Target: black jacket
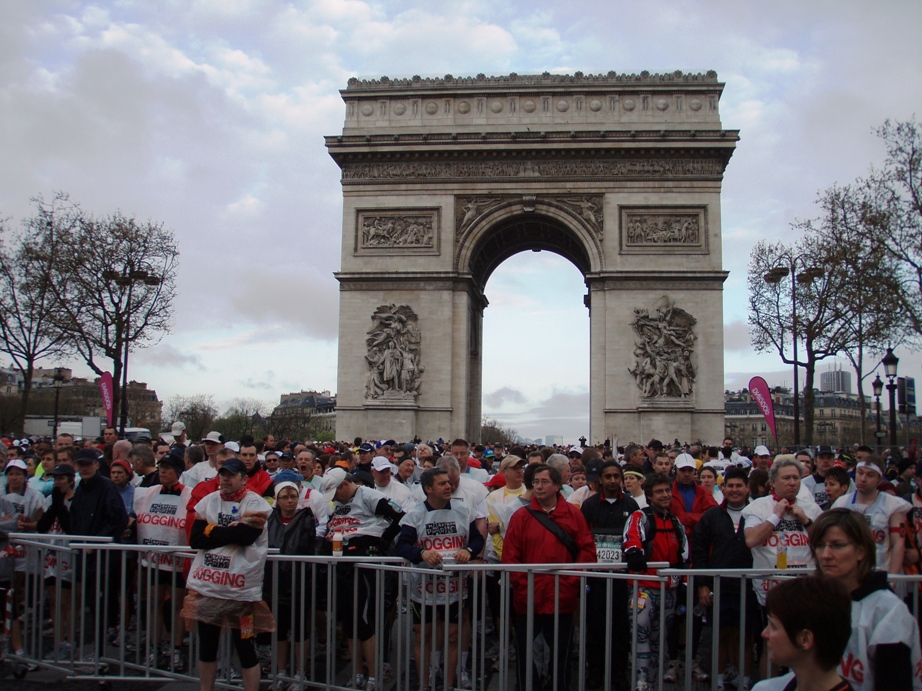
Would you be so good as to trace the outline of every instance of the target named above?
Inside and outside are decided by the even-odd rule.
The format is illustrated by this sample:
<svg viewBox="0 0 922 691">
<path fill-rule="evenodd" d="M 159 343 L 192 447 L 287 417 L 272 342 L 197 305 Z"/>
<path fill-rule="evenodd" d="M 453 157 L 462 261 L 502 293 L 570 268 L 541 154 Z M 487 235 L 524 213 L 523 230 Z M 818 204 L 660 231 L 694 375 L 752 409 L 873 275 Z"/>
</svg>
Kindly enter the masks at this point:
<svg viewBox="0 0 922 691">
<path fill-rule="evenodd" d="M 621 497 L 614 502 L 610 502 L 606 499 L 602 498 L 601 493 L 596 493 L 587 498 L 581 506 L 581 510 L 591 530 L 594 535 L 617 535 L 620 539 L 623 535 L 624 529 L 631 514 L 639 509 L 637 502 L 627 494 L 623 493 Z"/>
<path fill-rule="evenodd" d="M 280 554 L 308 556 L 316 554 L 317 549 L 316 528 L 316 521 L 312 511 L 308 506 L 299 510 L 287 525 L 282 522 L 280 510 L 276 507 L 270 515 L 267 522 L 268 538 L 268 547 L 280 549 Z M 294 599 L 300 603 L 302 596 L 309 599 L 311 595 L 310 588 L 311 578 L 314 568 L 312 564 L 285 560 L 267 560 L 264 581 L 264 600 L 271 605 L 274 582 L 278 584 L 278 602 L 289 603 Z"/>
<path fill-rule="evenodd" d="M 88 480 L 82 480 L 75 490 L 73 499 L 68 512 L 69 526 L 65 528 L 66 532 L 73 535 L 96 536 L 107 536 L 119 541 L 128 523 L 128 517 L 123 501 L 115 484 L 111 480 L 98 473 Z"/>
<path fill-rule="evenodd" d="M 752 568 L 753 564 L 752 553 L 746 544 L 744 533 L 744 519 L 740 517 L 740 524 L 735 531 L 732 520 L 727 510 L 726 501 L 721 506 L 713 507 L 705 512 L 695 529 L 692 545 L 692 568 L 707 569 Z M 724 578 L 721 583 L 721 587 L 724 592 L 739 593 L 739 578 Z M 694 579 L 698 585 L 710 585 L 713 579 L 703 577 Z"/>
</svg>

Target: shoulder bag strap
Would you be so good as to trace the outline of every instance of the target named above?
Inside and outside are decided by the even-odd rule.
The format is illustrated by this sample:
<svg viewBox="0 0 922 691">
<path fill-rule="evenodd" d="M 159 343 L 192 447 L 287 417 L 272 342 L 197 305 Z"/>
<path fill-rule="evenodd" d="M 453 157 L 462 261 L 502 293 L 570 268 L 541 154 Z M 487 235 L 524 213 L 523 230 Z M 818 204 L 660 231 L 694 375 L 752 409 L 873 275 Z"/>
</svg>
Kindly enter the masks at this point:
<svg viewBox="0 0 922 691">
<path fill-rule="evenodd" d="M 544 512 L 528 508 L 527 510 L 533 515 L 536 520 L 556 537 L 567 549 L 570 553 L 573 559 L 577 559 L 579 550 L 573 538 L 568 534 Z"/>
</svg>

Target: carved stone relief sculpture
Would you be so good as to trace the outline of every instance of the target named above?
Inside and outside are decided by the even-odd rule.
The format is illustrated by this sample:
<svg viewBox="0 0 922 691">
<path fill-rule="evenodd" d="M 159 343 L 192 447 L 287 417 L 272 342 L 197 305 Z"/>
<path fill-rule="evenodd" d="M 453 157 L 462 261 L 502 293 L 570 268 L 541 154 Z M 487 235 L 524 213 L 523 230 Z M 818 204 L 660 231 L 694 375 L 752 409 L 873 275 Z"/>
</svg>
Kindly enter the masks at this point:
<svg viewBox="0 0 922 691">
<path fill-rule="evenodd" d="M 667 245 L 671 244 L 690 245 L 698 245 L 700 241 L 699 219 L 697 214 L 667 214 L 661 215 L 650 214 L 646 215 L 632 215 L 628 217 L 627 230 L 627 245 Z"/>
<path fill-rule="evenodd" d="M 692 359 L 696 337 L 693 330 L 697 320 L 684 310 L 677 308 L 672 300 L 664 296 L 655 304 L 652 313 L 646 308 L 635 308 L 631 327 L 637 335 L 634 351 L 634 367 L 628 371 L 633 375 L 644 398 L 686 398 L 692 393 L 696 375 Z"/>
<path fill-rule="evenodd" d="M 408 251 L 418 253 L 437 254 L 439 250 L 439 209 L 387 209 L 383 210 L 358 210 L 356 225 L 356 253 L 374 253 L 386 250 Z"/>
<path fill-rule="evenodd" d="M 421 375 L 425 371 L 420 361 L 420 347 L 421 337 L 418 325 L 418 315 L 407 305 L 396 306 L 392 303 L 379 306 L 371 317 L 373 325 L 367 332 L 366 344 L 367 348 L 366 361 L 369 369 L 366 387 L 366 399 L 414 399 L 420 392 Z"/>
</svg>

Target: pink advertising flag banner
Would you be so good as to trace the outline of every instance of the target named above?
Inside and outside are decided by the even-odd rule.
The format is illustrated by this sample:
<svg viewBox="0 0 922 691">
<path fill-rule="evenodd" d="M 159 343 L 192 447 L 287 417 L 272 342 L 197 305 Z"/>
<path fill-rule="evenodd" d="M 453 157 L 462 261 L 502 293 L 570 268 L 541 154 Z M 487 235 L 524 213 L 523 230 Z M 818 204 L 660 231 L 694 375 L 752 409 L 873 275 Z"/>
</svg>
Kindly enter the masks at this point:
<svg viewBox="0 0 922 691">
<path fill-rule="evenodd" d="M 770 390 L 765 380 L 761 377 L 752 377 L 749 383 L 749 391 L 765 418 L 773 436 L 777 439 L 776 426 L 773 405 L 773 401 Z"/>
<path fill-rule="evenodd" d="M 113 379 L 111 373 L 105 371 L 100 379 L 100 386 L 101 394 L 107 418 L 107 426 L 111 427 L 113 424 L 113 415 L 114 411 L 113 404 Z"/>
</svg>

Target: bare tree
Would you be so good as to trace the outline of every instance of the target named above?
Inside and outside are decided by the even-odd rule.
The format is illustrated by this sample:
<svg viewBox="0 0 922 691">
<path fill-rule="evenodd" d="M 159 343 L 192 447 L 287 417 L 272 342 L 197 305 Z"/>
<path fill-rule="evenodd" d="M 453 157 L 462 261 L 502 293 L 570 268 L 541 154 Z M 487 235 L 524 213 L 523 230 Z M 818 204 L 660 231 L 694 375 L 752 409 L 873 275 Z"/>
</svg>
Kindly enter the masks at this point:
<svg viewBox="0 0 922 691">
<path fill-rule="evenodd" d="M 14 366 L 22 375 L 23 383 L 18 424 L 14 428 L 21 429 L 28 408 L 36 362 L 46 357 L 61 357 L 69 351 L 69 344 L 65 333 L 53 324 L 52 314 L 55 297 L 51 279 L 56 258 L 54 249 L 58 239 L 74 232 L 80 222 L 81 210 L 65 193 L 57 193 L 48 203 L 40 196 L 32 199 L 36 213 L 21 222 L 21 231 L 13 232 L 0 221 L 0 351 L 9 355 Z M 34 243 L 43 241 L 46 245 L 43 252 L 32 252 Z"/>
<path fill-rule="evenodd" d="M 170 398 L 166 407 L 166 415 L 163 426 L 167 427 L 174 421 L 180 420 L 185 424 L 188 438 L 192 440 L 200 440 L 212 429 L 218 412 L 213 395 L 199 394 L 195 395 L 175 395 Z"/>
<path fill-rule="evenodd" d="M 139 222 L 117 212 L 109 217 L 94 218 L 84 214 L 74 231 L 56 237 L 51 281 L 56 299 L 52 315 L 55 326 L 66 334 L 74 348 L 96 374 L 102 375 L 104 365 L 99 358 L 111 360 L 115 408 L 121 403 L 123 382 L 122 371 L 129 351 L 156 343 L 170 329 L 178 257 L 179 253 L 173 235 L 159 223 Z M 36 253 L 47 252 L 48 242 L 38 242 L 35 247 Z"/>
<path fill-rule="evenodd" d="M 861 421 L 866 420 L 866 403 L 863 393 L 863 381 L 874 372 L 864 372 L 864 359 L 870 355 L 881 356 L 888 346 L 905 341 L 909 334 L 906 304 L 896 258 L 880 243 L 874 242 L 867 226 L 863 194 L 860 188 L 852 186 L 833 186 L 822 193 L 818 202 L 824 213 L 821 218 L 798 224 L 804 232 L 816 236 L 822 249 L 823 262 L 832 274 L 829 279 L 838 283 L 835 290 L 830 292 L 830 299 L 837 303 L 833 312 L 838 313 L 843 340 L 841 348 L 855 371 L 858 387 Z M 860 426 L 860 442 L 866 443 L 866 424 Z"/>
<path fill-rule="evenodd" d="M 836 296 L 843 280 L 842 275 L 825 264 L 827 260 L 822 242 L 814 235 L 808 235 L 790 247 L 782 243 L 758 242 L 751 252 L 748 277 L 750 338 L 754 348 L 760 352 L 776 351 L 784 363 L 805 369 L 804 400 L 804 444 L 812 444 L 813 436 L 815 370 L 818 362 L 841 352 L 847 336 Z M 793 351 L 793 337 L 799 345 L 796 357 Z"/>
<path fill-rule="evenodd" d="M 481 430 L 480 443 L 485 444 L 495 444 L 510 445 L 515 444 L 519 434 L 513 429 L 504 425 L 494 418 L 485 417 L 482 419 Z"/>
<path fill-rule="evenodd" d="M 266 428 L 266 415 L 268 411 L 267 403 L 254 398 L 238 398 L 233 400 L 228 408 L 222 416 L 215 420 L 215 426 L 229 439 L 239 439 L 245 436 L 249 435 L 255 438 L 264 435 Z"/>
<path fill-rule="evenodd" d="M 867 179 L 859 182 L 863 196 L 862 207 L 864 226 L 871 240 L 881 245 L 897 262 L 900 269 L 897 274 L 903 287 L 899 294 L 903 299 L 903 306 L 915 332 L 922 335 L 922 129 L 913 117 L 905 122 L 887 120 L 876 132 L 887 148 L 887 156 L 883 169 L 873 170 Z"/>
</svg>

